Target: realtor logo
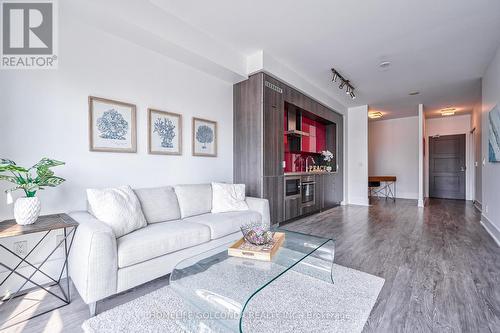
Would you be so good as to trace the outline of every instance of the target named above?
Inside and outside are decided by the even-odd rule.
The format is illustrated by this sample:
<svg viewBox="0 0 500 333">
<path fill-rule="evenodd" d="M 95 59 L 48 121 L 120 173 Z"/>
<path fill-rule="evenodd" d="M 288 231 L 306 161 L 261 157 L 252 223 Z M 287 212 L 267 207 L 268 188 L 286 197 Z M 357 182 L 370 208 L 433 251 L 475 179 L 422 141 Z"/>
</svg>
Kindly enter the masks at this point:
<svg viewBox="0 0 500 333">
<path fill-rule="evenodd" d="M 2 30 L 1 69 L 34 69 L 47 68 L 52 69 L 57 68 L 57 57 L 56 53 L 57 39 L 56 3 L 52 0 L 23 2 L 3 0 L 1 4 Z"/>
</svg>

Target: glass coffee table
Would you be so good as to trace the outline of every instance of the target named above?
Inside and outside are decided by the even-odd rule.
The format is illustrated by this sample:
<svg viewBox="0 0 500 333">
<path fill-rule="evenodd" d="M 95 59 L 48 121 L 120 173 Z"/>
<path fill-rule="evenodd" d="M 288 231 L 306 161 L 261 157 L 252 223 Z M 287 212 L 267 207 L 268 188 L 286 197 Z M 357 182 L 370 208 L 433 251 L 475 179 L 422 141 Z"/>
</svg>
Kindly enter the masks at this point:
<svg viewBox="0 0 500 333">
<path fill-rule="evenodd" d="M 191 316 L 184 321 L 185 329 L 193 331 L 244 332 L 243 320 L 250 315 L 247 311 L 248 306 L 253 298 L 272 283 L 291 271 L 327 281 L 333 284 L 332 268 L 334 257 L 334 240 L 283 230 L 274 230 L 285 233 L 285 241 L 270 262 L 229 256 L 227 250 L 234 242 L 228 243 L 201 254 L 179 262 L 170 275 L 170 286 L 196 314 Z"/>
</svg>

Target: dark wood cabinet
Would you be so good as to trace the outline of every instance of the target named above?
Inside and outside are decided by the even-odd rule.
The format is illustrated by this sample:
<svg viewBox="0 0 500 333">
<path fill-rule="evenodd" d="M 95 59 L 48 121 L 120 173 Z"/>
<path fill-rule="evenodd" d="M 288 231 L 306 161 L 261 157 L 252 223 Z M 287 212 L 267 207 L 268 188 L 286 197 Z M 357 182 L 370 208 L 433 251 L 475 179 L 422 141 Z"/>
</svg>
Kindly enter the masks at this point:
<svg viewBox="0 0 500 333">
<path fill-rule="evenodd" d="M 301 200 L 300 196 L 298 197 L 287 198 L 285 199 L 284 220 L 289 220 L 295 218 L 301 215 Z"/>
<path fill-rule="evenodd" d="M 319 211 L 323 209 L 324 201 L 324 179 L 325 175 L 316 175 L 315 178 L 316 183 L 315 190 L 315 209 Z"/>
<path fill-rule="evenodd" d="M 263 124 L 264 130 L 263 134 L 264 140 L 263 144 L 264 172 L 264 176 L 283 176 L 283 168 L 282 163 L 284 159 L 284 145 L 283 141 L 284 135 L 284 110 L 283 93 L 278 89 L 281 89 L 277 81 L 270 78 L 264 78 L 263 111 Z"/>
<path fill-rule="evenodd" d="M 279 223 L 289 219 L 297 210 L 302 213 L 301 197 L 291 201 L 285 200 L 284 189 L 284 122 L 285 102 L 293 104 L 334 124 L 326 133 L 332 138 L 326 147 L 336 154 L 336 165 L 343 165 L 343 144 L 342 140 L 343 130 L 343 116 L 328 108 L 313 99 L 267 74 L 257 73 L 245 80 L 234 85 L 233 90 L 234 95 L 233 102 L 234 122 L 233 126 L 234 138 L 233 156 L 234 183 L 246 183 L 246 195 L 269 199 L 271 219 L 273 224 Z M 335 193 L 328 193 L 323 181 L 328 177 L 321 175 L 316 177 L 315 204 L 305 209 L 316 211 L 340 201 L 338 197 L 334 197 Z M 333 187 L 327 183 L 328 189 L 338 191 L 337 195 L 342 193 L 342 183 Z M 342 170 L 337 169 L 337 176 L 342 178 Z M 333 177 L 328 179 L 333 183 Z"/>
<path fill-rule="evenodd" d="M 264 177 L 263 193 L 262 197 L 268 199 L 270 208 L 270 215 L 272 223 L 278 223 L 283 221 L 284 191 L 284 176 L 276 176 L 274 177 Z"/>
<path fill-rule="evenodd" d="M 328 209 L 333 207 L 337 205 L 338 203 L 336 195 L 335 186 L 335 178 L 336 174 L 327 174 L 322 176 L 323 180 L 323 202 L 322 209 Z"/>
</svg>

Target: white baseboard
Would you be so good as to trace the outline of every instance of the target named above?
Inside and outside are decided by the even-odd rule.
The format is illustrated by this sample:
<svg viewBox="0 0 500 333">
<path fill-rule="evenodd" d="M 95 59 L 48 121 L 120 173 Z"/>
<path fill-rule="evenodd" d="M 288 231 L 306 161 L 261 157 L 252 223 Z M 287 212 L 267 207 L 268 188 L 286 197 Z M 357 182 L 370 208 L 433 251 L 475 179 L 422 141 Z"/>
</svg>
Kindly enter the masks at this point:
<svg viewBox="0 0 500 333">
<path fill-rule="evenodd" d="M 486 216 L 482 215 L 481 218 L 481 224 L 488 233 L 493 239 L 497 245 L 498 246 L 500 247 L 500 231 Z"/>
<path fill-rule="evenodd" d="M 476 209 L 480 212 L 482 213 L 482 203 L 476 200 L 473 200 L 473 204 Z"/>
<path fill-rule="evenodd" d="M 356 205 L 365 206 L 369 206 L 369 204 L 368 197 L 351 197 L 353 198 L 349 198 L 349 205 Z"/>
</svg>

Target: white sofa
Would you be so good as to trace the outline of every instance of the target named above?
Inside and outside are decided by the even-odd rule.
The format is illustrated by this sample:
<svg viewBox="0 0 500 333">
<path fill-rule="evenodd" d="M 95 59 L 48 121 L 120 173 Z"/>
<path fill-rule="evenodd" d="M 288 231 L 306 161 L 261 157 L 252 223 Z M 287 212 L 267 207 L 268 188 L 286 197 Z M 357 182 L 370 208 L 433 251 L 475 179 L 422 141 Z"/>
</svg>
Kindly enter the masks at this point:
<svg viewBox="0 0 500 333">
<path fill-rule="evenodd" d="M 83 300 L 90 308 L 91 315 L 95 314 L 97 301 L 139 285 L 170 273 L 178 262 L 229 242 L 234 241 L 241 237 L 240 226 L 247 223 L 261 222 L 265 228 L 270 226 L 269 205 L 266 199 L 245 198 L 250 210 L 211 214 L 212 192 L 210 183 L 199 185 L 180 185 L 173 187 L 164 187 L 133 190 L 141 203 L 142 211 L 148 223 L 146 227 L 134 231 L 117 239 L 111 228 L 85 211 L 73 212 L 69 215 L 79 223 L 69 258 L 69 271 L 71 279 Z"/>
</svg>

